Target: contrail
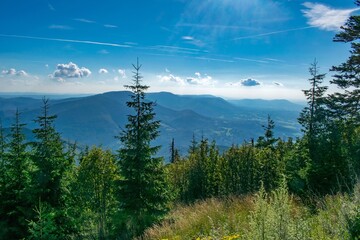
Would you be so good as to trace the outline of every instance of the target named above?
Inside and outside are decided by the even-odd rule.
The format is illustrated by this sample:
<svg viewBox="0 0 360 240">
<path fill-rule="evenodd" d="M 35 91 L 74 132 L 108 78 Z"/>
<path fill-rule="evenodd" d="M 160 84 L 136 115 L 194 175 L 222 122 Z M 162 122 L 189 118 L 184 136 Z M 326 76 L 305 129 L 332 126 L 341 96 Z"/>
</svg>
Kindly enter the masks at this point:
<svg viewBox="0 0 360 240">
<path fill-rule="evenodd" d="M 253 38 L 259 37 L 272 35 L 282 33 L 294 31 L 303 30 L 312 28 L 316 28 L 316 26 L 308 26 L 306 27 L 297 28 L 282 30 L 278 31 L 270 32 L 254 35 L 239 37 L 231 39 L 229 40 L 237 40 Z"/>
<path fill-rule="evenodd" d="M 39 40 L 54 41 L 63 42 L 80 43 L 85 44 L 98 45 L 116 47 L 126 48 L 130 48 L 133 46 L 123 44 L 111 43 L 102 42 L 83 40 L 64 39 L 58 38 L 52 38 L 38 37 L 32 36 L 14 35 L 0 34 L 0 37 L 9 37 L 14 38 L 31 39 Z"/>
</svg>

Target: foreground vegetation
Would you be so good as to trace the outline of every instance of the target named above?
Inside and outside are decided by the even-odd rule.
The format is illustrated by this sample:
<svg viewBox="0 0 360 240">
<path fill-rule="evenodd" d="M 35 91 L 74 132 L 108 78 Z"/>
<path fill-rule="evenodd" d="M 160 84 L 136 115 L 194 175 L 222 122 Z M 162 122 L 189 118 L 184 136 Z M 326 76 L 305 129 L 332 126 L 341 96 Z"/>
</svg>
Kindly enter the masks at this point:
<svg viewBox="0 0 360 240">
<path fill-rule="evenodd" d="M 154 109 L 155 103 L 147 100 L 145 92 L 149 86 L 142 85 L 139 62 L 134 67 L 133 84 L 128 86 L 132 93 L 126 105 L 133 110 L 123 131 L 117 136 L 121 145 L 117 153 L 95 147 L 78 150 L 77 145 L 64 142 L 55 128 L 56 117 L 50 114 L 49 101 L 44 98 L 42 111 L 35 121 L 39 125 L 33 132 L 36 141 L 28 142 L 23 132 L 25 125 L 21 121 L 21 114 L 17 111 L 8 136 L 0 125 L 0 239 L 193 239 L 360 239 L 359 187 L 356 183 L 360 174 L 360 97 L 359 60 L 360 16 L 350 17 L 341 34 L 336 35 L 335 41 L 352 42 L 352 52 L 348 61 L 332 69 L 336 73 L 332 82 L 342 90 L 336 93 L 326 95 L 327 86 L 322 86 L 323 74 L 319 73 L 316 61 L 310 67 L 310 89 L 303 91 L 309 103 L 298 118 L 304 134 L 299 140 L 275 138 L 275 123 L 269 116 L 262 136 L 239 145 L 234 145 L 223 153 L 219 152 L 215 142 L 210 142 L 203 135 L 199 141 L 194 135 L 187 156 L 179 156 L 174 139 L 171 144 L 171 163 L 165 166 L 163 158 L 155 156 L 160 147 L 151 144 L 160 133 L 158 129 L 161 123 L 155 119 Z"/>
<path fill-rule="evenodd" d="M 180 205 L 170 212 L 162 223 L 154 226 L 145 232 L 145 239 L 213 239 L 300 239 L 359 239 L 360 235 L 360 184 L 355 187 L 353 194 L 338 194 L 315 200 L 316 208 L 310 208 L 288 192 L 286 185 L 282 186 L 267 194 L 262 187 L 257 194 L 238 197 L 211 198 L 188 205 Z"/>
</svg>

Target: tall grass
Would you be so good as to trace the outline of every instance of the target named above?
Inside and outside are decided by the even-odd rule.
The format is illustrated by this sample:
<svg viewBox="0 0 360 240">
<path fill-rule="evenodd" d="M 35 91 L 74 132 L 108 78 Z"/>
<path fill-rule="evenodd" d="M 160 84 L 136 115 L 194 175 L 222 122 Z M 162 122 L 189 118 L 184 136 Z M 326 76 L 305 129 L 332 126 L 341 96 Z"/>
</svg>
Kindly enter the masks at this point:
<svg viewBox="0 0 360 240">
<path fill-rule="evenodd" d="M 248 226 L 247 219 L 250 210 L 253 208 L 251 198 L 247 197 L 241 198 L 230 197 L 225 199 L 219 199 L 213 198 L 202 201 L 200 201 L 188 206 L 180 205 L 175 208 L 160 225 L 154 226 L 146 231 L 144 235 L 144 239 L 193 239 L 209 237 L 212 239 L 219 239 L 223 236 L 229 236 L 246 230 Z"/>
<path fill-rule="evenodd" d="M 175 208 L 160 225 L 147 229 L 143 237 L 145 239 L 198 239 L 202 240 L 229 239 L 260 240 L 274 239 L 289 240 L 306 240 L 310 239 L 319 240 L 323 239 L 344 240 L 360 239 L 360 183 L 356 187 L 352 195 L 336 195 L 317 200 L 317 207 L 315 212 L 310 210 L 294 198 L 288 191 L 285 182 L 277 189 L 267 194 L 263 187 L 254 196 L 236 197 L 221 199 L 207 199 L 188 206 L 180 205 Z"/>
</svg>

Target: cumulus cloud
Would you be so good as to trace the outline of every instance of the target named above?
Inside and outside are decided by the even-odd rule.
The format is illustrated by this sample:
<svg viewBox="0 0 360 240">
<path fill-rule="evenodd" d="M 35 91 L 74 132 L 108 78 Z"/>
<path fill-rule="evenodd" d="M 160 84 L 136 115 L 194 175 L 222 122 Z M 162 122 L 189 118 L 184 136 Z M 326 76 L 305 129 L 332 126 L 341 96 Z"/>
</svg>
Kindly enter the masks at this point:
<svg viewBox="0 0 360 240">
<path fill-rule="evenodd" d="M 174 74 L 171 74 L 167 75 L 160 75 L 156 76 L 160 79 L 161 82 L 171 82 L 176 83 L 180 85 L 185 85 L 185 83 L 184 79 L 178 76 L 172 75 Z"/>
<path fill-rule="evenodd" d="M 212 77 L 205 74 L 206 75 L 202 76 L 201 73 L 197 72 L 193 75 L 195 75 L 195 77 L 188 77 L 186 80 L 187 83 L 193 85 L 199 85 L 210 86 L 215 84 L 215 82 L 212 78 Z"/>
<path fill-rule="evenodd" d="M 79 78 L 88 77 L 91 73 L 92 72 L 88 69 L 84 67 L 79 67 L 74 63 L 70 62 L 67 64 L 58 64 L 55 71 L 52 73 L 54 74 L 50 74 L 49 77 L 58 79 L 60 81 L 64 81 L 64 79 L 75 78 Z"/>
<path fill-rule="evenodd" d="M 2 70 L 2 74 L 7 75 L 15 75 L 16 74 L 16 70 L 13 68 L 11 68 L 7 70 Z"/>
<path fill-rule="evenodd" d="M 316 3 L 306 2 L 302 5 L 308 8 L 302 11 L 304 15 L 308 20 L 308 24 L 314 27 L 329 31 L 338 31 L 340 27 L 344 25 L 347 19 L 348 19 L 352 12 L 359 10 L 360 8 L 346 9 L 334 9 L 322 4 Z"/>
<path fill-rule="evenodd" d="M 211 86 L 215 85 L 216 81 L 213 80 L 211 76 L 206 75 L 206 73 L 203 77 L 200 72 L 195 72 L 193 77 L 188 77 L 184 78 L 179 76 L 175 76 L 175 75 L 169 73 L 168 75 L 160 75 L 156 76 L 160 79 L 161 82 L 166 83 L 172 82 L 182 86 L 187 85 L 194 85 Z"/>
<path fill-rule="evenodd" d="M 127 76 L 126 77 L 126 73 L 125 69 L 118 69 L 118 72 L 122 78 L 126 78 Z"/>
<path fill-rule="evenodd" d="M 108 70 L 104 68 L 100 68 L 102 69 L 99 69 L 98 73 L 101 74 L 107 74 L 108 72 Z"/>
<path fill-rule="evenodd" d="M 245 79 L 247 80 L 243 80 L 240 82 L 242 86 L 250 87 L 255 86 L 261 85 L 262 84 L 258 81 L 254 79 Z"/>
<path fill-rule="evenodd" d="M 17 71 L 16 74 L 18 76 L 27 76 L 28 74 L 23 70 L 19 70 L 21 71 Z"/>
<path fill-rule="evenodd" d="M 2 70 L 2 72 L 0 72 L 4 75 L 13 76 L 28 76 L 28 74 L 23 70 L 19 70 L 18 72 L 15 68 L 11 68 L 7 70 Z"/>
</svg>

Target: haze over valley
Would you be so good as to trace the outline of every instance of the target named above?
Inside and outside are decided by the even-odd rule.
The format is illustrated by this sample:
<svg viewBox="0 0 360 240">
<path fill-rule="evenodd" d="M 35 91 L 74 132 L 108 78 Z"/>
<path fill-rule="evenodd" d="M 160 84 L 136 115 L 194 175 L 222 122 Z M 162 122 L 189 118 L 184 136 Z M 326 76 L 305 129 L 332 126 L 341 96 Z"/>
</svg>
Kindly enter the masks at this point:
<svg viewBox="0 0 360 240">
<path fill-rule="evenodd" d="M 217 144 L 223 148 L 229 147 L 233 144 L 240 144 L 262 135 L 264 131 L 262 126 L 266 124 L 268 114 L 276 122 L 275 135 L 282 138 L 301 136 L 300 126 L 296 121 L 303 106 L 284 100 L 270 100 L 248 99 L 227 101 L 221 98 L 209 95 L 177 95 L 166 92 L 147 94 L 148 100 L 154 101 L 158 104 L 155 108 L 156 117 L 161 121 L 160 136 L 154 143 L 162 146 L 160 153 L 165 156 L 169 156 L 169 147 L 173 137 L 181 153 L 186 154 L 193 136 L 199 141 L 203 136 L 210 141 L 215 140 Z M 109 92 L 92 96 L 57 99 L 50 99 L 50 114 L 57 114 L 56 127 L 64 140 L 78 143 L 79 147 L 98 145 L 115 150 L 120 147 L 119 142 L 115 137 L 119 135 L 127 120 L 127 115 L 132 112 L 126 105 L 131 93 L 126 91 L 119 92 Z M 8 128 L 13 124 L 16 108 L 20 111 L 22 120 L 26 125 L 27 132 L 31 137 L 31 130 L 37 126 L 33 120 L 41 113 L 42 100 L 41 96 L 13 97 L 0 95 L 0 116 L 4 128 Z"/>
</svg>

